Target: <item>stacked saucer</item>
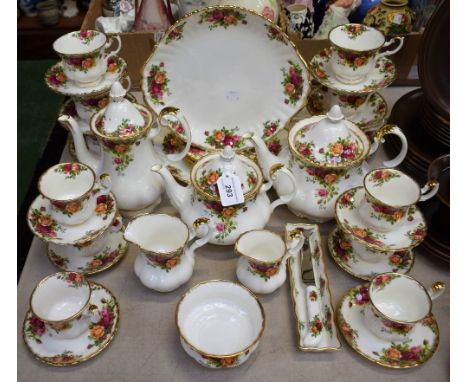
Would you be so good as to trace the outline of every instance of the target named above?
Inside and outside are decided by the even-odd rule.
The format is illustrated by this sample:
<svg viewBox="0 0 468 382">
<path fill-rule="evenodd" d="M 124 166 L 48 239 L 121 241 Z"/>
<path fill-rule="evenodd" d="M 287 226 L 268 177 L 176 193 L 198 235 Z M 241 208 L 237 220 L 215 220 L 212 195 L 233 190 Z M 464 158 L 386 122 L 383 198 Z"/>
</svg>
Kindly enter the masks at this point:
<svg viewBox="0 0 468 382">
<path fill-rule="evenodd" d="M 403 40 L 399 38 L 399 45 L 394 49 L 380 53 L 376 53 L 382 48 L 389 46 L 394 40 L 385 43 L 385 36 L 376 29 L 360 24 L 345 24 L 334 28 L 330 33 L 329 37 L 332 47 L 324 49 L 312 58 L 311 63 L 312 74 L 320 86 L 313 86 L 309 97 L 308 110 L 313 115 L 322 114 L 336 103 L 340 106 L 346 118 L 357 125 L 364 131 L 371 134 L 386 123 L 388 108 L 387 104 L 378 91 L 388 86 L 394 81 L 396 73 L 394 64 L 387 56 L 397 52 L 402 46 Z"/>
<path fill-rule="evenodd" d="M 118 262 L 125 254 L 128 246 L 123 237 L 123 222 L 117 211 L 115 197 L 110 191 L 110 178 L 104 173 L 97 181 L 95 174 L 91 168 L 79 163 L 60 163 L 48 169 L 39 179 L 38 188 L 41 195 L 34 200 L 29 209 L 27 216 L 27 222 L 33 234 L 48 244 L 47 253 L 50 261 L 61 270 L 92 274 L 106 270 Z"/>
<path fill-rule="evenodd" d="M 338 266 L 351 275 L 364 280 L 369 280 L 377 274 L 389 272 L 405 273 L 409 272 L 414 262 L 413 248 L 421 244 L 427 233 L 426 221 L 422 213 L 416 205 L 418 201 L 428 200 L 438 192 L 438 182 L 434 180 L 429 180 L 424 188 L 420 189 L 417 183 L 410 177 L 401 171 L 393 169 L 378 169 L 370 172 L 365 176 L 363 186 L 350 189 L 339 196 L 335 208 L 335 214 L 338 225 L 331 233 L 328 241 L 330 253 Z"/>
<path fill-rule="evenodd" d="M 90 119 L 93 114 L 106 106 L 108 102 L 108 95 L 112 84 L 116 81 L 126 78 L 130 87 L 129 77 L 127 77 L 127 62 L 117 55 L 121 46 L 120 36 L 114 36 L 108 40 L 105 34 L 92 30 L 83 30 L 69 33 L 58 38 L 53 45 L 55 52 L 60 56 L 61 60 L 46 71 L 44 78 L 45 84 L 53 91 L 63 95 L 72 97 L 63 106 L 60 115 L 65 114 L 76 117 L 81 129 L 86 136 L 86 140 L 90 150 L 99 153 L 99 146 L 92 138 L 89 125 Z M 109 53 L 105 52 L 112 44 L 112 38 L 117 41 L 117 48 Z"/>
</svg>

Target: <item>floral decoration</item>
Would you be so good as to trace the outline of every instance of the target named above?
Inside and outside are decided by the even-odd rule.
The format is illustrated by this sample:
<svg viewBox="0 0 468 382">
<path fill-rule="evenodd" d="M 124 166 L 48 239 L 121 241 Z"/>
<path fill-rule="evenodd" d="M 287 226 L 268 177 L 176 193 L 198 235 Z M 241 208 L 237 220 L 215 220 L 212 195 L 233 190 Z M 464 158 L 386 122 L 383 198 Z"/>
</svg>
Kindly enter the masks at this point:
<svg viewBox="0 0 468 382">
<path fill-rule="evenodd" d="M 101 58 L 101 54 L 97 52 L 97 54 L 85 56 L 77 57 L 70 57 L 65 60 L 66 64 L 68 65 L 67 69 L 74 71 L 78 71 L 86 73 L 97 64 L 97 61 Z"/>
<path fill-rule="evenodd" d="M 81 356 L 79 355 L 74 354 L 71 350 L 66 350 L 61 353 L 53 356 L 47 357 L 41 357 L 41 359 L 47 362 L 55 364 L 68 364 L 75 363 L 81 359 Z"/>
<path fill-rule="evenodd" d="M 116 301 L 112 298 L 106 299 L 102 299 L 100 302 L 102 303 L 102 307 L 99 312 L 101 318 L 98 323 L 91 323 L 89 326 L 88 338 L 93 342 L 87 345 L 88 350 L 94 346 L 98 347 L 105 341 L 107 340 L 112 331 L 116 317 Z"/>
<path fill-rule="evenodd" d="M 304 80 L 302 76 L 302 69 L 299 64 L 295 63 L 288 59 L 289 68 L 282 68 L 283 78 L 282 84 L 284 88 L 283 93 L 287 97 L 284 101 L 285 104 L 291 104 L 295 106 L 301 97 L 303 92 L 303 86 Z"/>
<path fill-rule="evenodd" d="M 57 279 L 65 281 L 68 285 L 68 287 L 79 288 L 87 284 L 87 282 L 81 274 L 75 272 L 71 272 L 65 273 L 62 272 L 57 274 Z"/>
<path fill-rule="evenodd" d="M 54 65 L 53 67 L 48 70 L 45 77 L 48 84 L 54 89 L 56 89 L 67 82 L 68 79 L 66 75 L 64 74 L 63 69 L 61 65 Z"/>
<path fill-rule="evenodd" d="M 122 176 L 127 168 L 134 159 L 131 148 L 131 144 L 120 143 L 116 143 L 109 140 L 103 139 L 103 147 L 105 151 L 110 152 L 113 156 L 113 161 L 115 166 L 115 170 L 119 176 Z"/>
<path fill-rule="evenodd" d="M 389 333 L 393 333 L 405 336 L 412 330 L 413 326 L 413 325 L 397 323 L 390 320 L 383 320 L 383 324 L 386 328 L 381 330 L 388 332 Z"/>
<path fill-rule="evenodd" d="M 403 218 L 404 218 L 406 214 L 406 210 L 401 208 L 396 208 L 392 207 L 376 202 L 372 202 L 368 199 L 366 194 L 367 201 L 371 204 L 372 211 L 370 216 L 375 219 L 379 221 L 384 220 L 392 225 L 398 222 Z"/>
<path fill-rule="evenodd" d="M 171 132 L 164 136 L 164 138 L 162 144 L 163 150 L 166 154 L 170 154 L 179 153 L 185 148 L 186 143 L 180 136 L 173 132 Z"/>
<path fill-rule="evenodd" d="M 306 179 L 307 182 L 318 182 L 321 187 L 316 190 L 315 197 L 314 199 L 321 209 L 325 209 L 330 202 L 338 195 L 339 189 L 338 181 L 344 177 L 346 180 L 347 175 L 345 171 L 328 170 L 311 166 L 305 168 L 307 174 Z"/>
<path fill-rule="evenodd" d="M 335 253 L 338 258 L 337 260 L 341 261 L 347 264 L 350 260 L 356 264 L 357 260 L 353 252 L 352 243 L 348 240 L 347 240 L 345 235 L 342 231 L 338 230 L 333 234 L 332 243 L 333 249 Z"/>
<path fill-rule="evenodd" d="M 226 29 L 230 26 L 234 26 L 239 24 L 247 24 L 246 15 L 236 10 L 230 9 L 215 9 L 213 10 L 207 10 L 201 13 L 199 20 L 199 24 L 206 22 L 210 23 L 209 30 L 212 30 L 218 27 L 222 27 Z"/>
<path fill-rule="evenodd" d="M 31 313 L 30 312 L 26 320 L 26 326 L 25 333 L 27 337 L 35 341 L 36 343 L 41 344 L 42 342 L 41 338 L 44 334 L 46 330 L 45 323 L 37 317 Z"/>
<path fill-rule="evenodd" d="M 147 78 L 147 87 L 152 100 L 152 101 L 158 105 L 165 105 L 163 99 L 164 95 L 171 95 L 168 85 L 170 81 L 164 68 L 164 62 L 160 62 L 160 65 L 152 65 L 149 74 Z"/>
<path fill-rule="evenodd" d="M 278 273 L 280 264 L 267 265 L 261 264 L 256 263 L 251 261 L 248 261 L 249 267 L 248 269 L 250 273 L 251 273 L 260 277 L 264 279 L 264 281 L 268 281 L 270 278 Z"/>
<path fill-rule="evenodd" d="M 354 187 L 354 189 L 349 190 L 342 195 L 340 199 L 338 207 L 341 209 L 344 208 L 348 208 L 346 209 L 352 210 L 356 208 L 355 201 L 354 197 L 358 189 Z"/>
<path fill-rule="evenodd" d="M 324 156 L 327 162 L 332 163 L 338 163 L 355 160 L 357 158 L 361 155 L 362 151 L 360 147 L 357 142 L 353 141 L 349 138 L 340 138 L 335 142 L 329 143 L 326 148 L 321 148 L 317 151 Z"/>
<path fill-rule="evenodd" d="M 381 352 L 373 352 L 373 354 L 379 357 L 379 360 L 393 366 L 405 367 L 406 366 L 411 366 L 425 362 L 432 354 L 432 352 L 429 346 L 428 340 L 424 340 L 421 346 L 411 346 L 409 342 L 397 343 L 392 342 L 391 346 L 387 348 L 383 348 Z"/>
<path fill-rule="evenodd" d="M 205 169 L 202 170 L 201 175 L 198 179 L 197 182 L 200 188 L 207 193 L 214 196 L 219 196 L 219 192 L 217 184 L 218 179 L 222 176 L 222 171 L 219 167 L 218 169 L 208 171 Z"/>
<path fill-rule="evenodd" d="M 181 260 L 181 255 L 178 255 L 171 257 L 164 256 L 152 254 L 146 254 L 147 259 L 149 264 L 154 267 L 160 268 L 168 272 L 173 268 L 179 264 Z"/>
<path fill-rule="evenodd" d="M 50 214 L 45 214 L 46 208 L 41 206 L 39 209 L 33 208 L 29 216 L 29 221 L 32 227 L 37 234 L 40 235 L 43 240 L 49 240 L 57 237 L 57 231 L 64 232 L 64 229 L 52 218 Z"/>
<path fill-rule="evenodd" d="M 279 128 L 280 122 L 279 118 L 278 120 L 272 121 L 269 120 L 263 123 L 263 134 L 262 139 L 266 139 L 276 134 Z"/>
<path fill-rule="evenodd" d="M 271 25 L 265 24 L 264 24 L 267 30 L 267 35 L 270 40 L 275 40 L 284 44 L 287 45 L 287 42 L 282 32 L 281 33 L 278 29 Z M 264 8 L 269 8 L 267 7 L 266 7 Z"/>
<path fill-rule="evenodd" d="M 309 297 L 309 300 L 313 302 L 317 301 L 318 297 L 317 292 L 314 290 L 312 290 L 309 294 L 308 299 Z"/>
<path fill-rule="evenodd" d="M 349 38 L 354 40 L 355 39 L 369 29 L 365 26 L 361 24 L 344 24 L 340 29 L 347 34 Z"/>
<path fill-rule="evenodd" d="M 80 201 L 74 201 L 66 203 L 67 202 L 61 202 L 55 201 L 51 203 L 56 211 L 57 210 L 63 214 L 69 217 L 83 209 L 84 203 Z"/>
<path fill-rule="evenodd" d="M 108 195 L 104 194 L 105 195 L 99 195 L 96 200 L 96 204 L 95 211 L 98 216 L 102 216 L 103 220 L 106 220 L 108 216 L 112 214 L 115 210 L 115 206 L 114 199 Z"/>
<path fill-rule="evenodd" d="M 368 288 L 365 286 L 362 286 L 354 288 L 349 292 L 348 299 L 349 299 L 348 304 L 350 308 L 354 305 L 363 306 L 368 303 L 370 302 Z"/>
<path fill-rule="evenodd" d="M 168 35 L 165 40 L 165 43 L 166 45 L 173 41 L 180 40 L 183 36 L 183 31 L 184 27 L 186 24 L 186 22 L 184 22 L 174 27 Z"/>
<path fill-rule="evenodd" d="M 400 275 L 396 274 L 383 274 L 376 276 L 372 282 L 372 289 L 377 291 L 381 291 L 393 280 L 400 277 Z"/>
<path fill-rule="evenodd" d="M 54 172 L 59 173 L 65 174 L 66 175 L 66 179 L 75 179 L 77 175 L 78 175 L 83 171 L 87 171 L 88 169 L 89 168 L 79 163 L 63 163 L 65 164 L 60 164 L 55 167 Z"/>
<path fill-rule="evenodd" d="M 60 268 L 65 268 L 68 264 L 70 260 L 68 258 L 60 256 L 55 252 L 53 250 L 49 249 L 50 257 L 51 262 Z"/>
<path fill-rule="evenodd" d="M 268 19 L 272 22 L 275 22 L 275 14 L 274 9 L 268 6 L 265 6 L 262 11 L 261 14 L 263 16 Z"/>
<path fill-rule="evenodd" d="M 437 322 L 431 312 L 428 316 L 427 316 L 421 321 L 422 325 L 427 327 L 430 328 L 433 333 L 437 334 L 438 333 L 438 329 Z"/>
<path fill-rule="evenodd" d="M 367 54 L 360 52 L 361 53 L 348 52 L 350 51 L 336 50 L 339 58 L 339 64 L 345 65 L 351 68 L 355 71 L 359 68 L 368 64 L 369 60 L 372 55 L 372 52 Z"/>
<path fill-rule="evenodd" d="M 309 321 L 308 326 L 312 336 L 315 337 L 316 337 L 321 333 L 323 329 L 323 325 L 318 314 L 317 314 L 312 318 L 313 319 Z"/>
<path fill-rule="evenodd" d="M 237 134 L 238 128 L 227 129 L 226 127 L 222 127 L 220 130 L 216 130 L 211 133 L 211 135 L 209 131 L 205 131 L 205 142 L 211 146 L 217 149 L 222 149 L 226 146 L 230 146 L 235 149 L 244 146 L 244 138 Z"/>
<path fill-rule="evenodd" d="M 72 37 L 80 39 L 85 45 L 89 45 L 90 42 L 98 35 L 99 35 L 99 32 L 91 30 L 84 30 L 80 31 L 72 33 Z"/>
<path fill-rule="evenodd" d="M 105 97 L 93 98 L 85 99 L 78 101 L 85 107 L 91 109 L 94 111 L 98 111 L 104 108 L 108 105 L 109 100 L 108 96 L 103 96 Z"/>
<path fill-rule="evenodd" d="M 364 228 L 357 226 L 350 226 L 345 218 L 344 227 L 349 231 L 355 236 L 359 238 L 367 243 L 381 247 L 384 246 L 384 242 L 380 240 L 386 237 L 384 234 L 375 232 L 368 228 Z"/>
<path fill-rule="evenodd" d="M 324 325 L 326 330 L 331 334 L 332 334 L 333 330 L 333 318 L 331 309 L 329 305 L 325 305 L 325 320 Z"/>
<path fill-rule="evenodd" d="M 417 243 L 421 242 L 425 237 L 427 233 L 427 228 L 424 223 L 420 223 L 415 229 L 411 231 L 406 234 L 407 236 L 411 241 L 411 245 L 413 246 Z"/>
<path fill-rule="evenodd" d="M 354 329 L 347 323 L 342 314 L 341 311 L 338 314 L 338 322 L 341 332 L 347 341 L 356 346 L 356 340 L 359 336 L 358 331 Z"/>
<path fill-rule="evenodd" d="M 319 292 L 321 297 L 323 297 L 325 291 L 326 281 L 320 274 L 319 279 Z"/>
<path fill-rule="evenodd" d="M 356 110 L 366 102 L 367 96 L 359 95 L 354 95 L 342 94 L 332 93 L 333 96 L 338 96 L 338 98 L 340 102 L 348 107 L 353 108 L 351 109 Z"/>
<path fill-rule="evenodd" d="M 121 70 L 124 66 L 124 60 L 120 59 L 118 56 L 114 55 L 115 56 L 110 56 L 107 60 L 107 70 L 106 68 L 107 73 L 115 73 Z"/>
<path fill-rule="evenodd" d="M 236 366 L 239 362 L 240 355 L 235 356 L 231 357 L 210 357 L 203 355 L 201 355 L 202 358 L 207 365 L 214 368 L 225 368 L 229 367 Z M 247 355 L 249 351 L 248 349 L 245 354 Z"/>
<path fill-rule="evenodd" d="M 375 186 L 381 186 L 392 179 L 401 177 L 400 176 L 400 174 L 391 170 L 385 169 L 381 169 L 373 172 L 368 178 L 369 182 L 370 182 Z"/>
<path fill-rule="evenodd" d="M 409 251 L 401 250 L 403 251 L 397 251 L 391 254 L 388 259 L 388 263 L 393 267 L 392 270 L 394 272 L 402 269 L 406 269 L 408 267 L 412 260 L 411 252 Z"/>
<path fill-rule="evenodd" d="M 282 147 L 280 139 L 276 137 L 275 137 L 265 141 L 265 142 L 269 151 L 276 156 L 278 156 L 282 149 Z"/>
</svg>

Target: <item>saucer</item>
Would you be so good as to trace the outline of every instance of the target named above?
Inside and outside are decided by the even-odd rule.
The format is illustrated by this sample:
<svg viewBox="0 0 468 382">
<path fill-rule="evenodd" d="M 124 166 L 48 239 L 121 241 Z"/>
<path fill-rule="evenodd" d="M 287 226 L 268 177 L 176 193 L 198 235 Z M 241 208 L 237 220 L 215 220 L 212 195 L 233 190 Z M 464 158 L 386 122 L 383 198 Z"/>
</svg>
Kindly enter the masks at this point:
<svg viewBox="0 0 468 382">
<path fill-rule="evenodd" d="M 325 48 L 313 57 L 310 63 L 311 67 L 311 71 L 315 79 L 321 84 L 335 91 L 343 93 L 354 93 L 365 94 L 372 93 L 389 86 L 396 79 L 396 71 L 395 66 L 391 60 L 386 57 L 382 57 L 377 60 L 375 67 L 367 76 L 365 80 L 356 84 L 344 84 L 337 79 L 331 67 L 331 52 L 330 48 Z"/>
<path fill-rule="evenodd" d="M 335 207 L 335 214 L 337 222 L 340 228 L 347 233 L 352 235 L 356 240 L 364 244 L 368 247 L 384 251 L 389 251 L 408 250 L 417 246 L 424 240 L 427 232 L 427 226 L 423 215 L 418 207 L 414 206 L 407 216 L 407 223 L 398 227 L 391 231 L 383 233 L 367 227 L 362 220 L 358 211 L 358 207 L 365 196 L 365 191 L 363 186 L 353 188 L 340 195 L 337 200 Z"/>
<path fill-rule="evenodd" d="M 384 340 L 374 335 L 366 326 L 364 322 L 364 309 L 368 307 L 369 303 L 369 299 L 367 291 L 367 284 L 363 284 L 350 289 L 344 296 L 338 306 L 337 313 L 337 323 L 342 335 L 351 348 L 352 348 L 359 354 L 370 361 L 385 367 L 394 368 L 410 368 L 418 366 L 425 363 L 430 359 L 437 349 L 439 341 L 439 331 L 436 319 L 433 315 L 427 316 L 422 322 L 415 324 L 414 330 L 408 334 L 406 340 L 393 342 Z"/>
<path fill-rule="evenodd" d="M 79 244 L 93 239 L 100 234 L 110 226 L 116 214 L 116 201 L 113 193 L 105 194 L 99 188 L 95 188 L 93 192 L 93 196 L 96 200 L 96 207 L 90 218 L 81 224 L 72 226 L 59 223 L 51 218 L 46 212 L 50 207 L 50 201 L 42 196 L 38 196 L 30 206 L 27 217 L 28 225 L 32 232 L 39 238 L 44 241 L 62 245 Z"/>
<path fill-rule="evenodd" d="M 371 95 L 367 105 L 363 106 L 356 106 L 359 110 L 355 110 L 350 114 L 349 112 L 343 111 L 346 119 L 355 124 L 364 131 L 374 130 L 379 128 L 387 121 L 388 106 L 383 96 L 380 93 L 376 92 Z M 333 105 L 330 105 L 327 95 L 328 89 L 320 85 L 311 85 L 311 92 L 308 100 L 307 109 L 311 115 L 322 115 L 327 113 Z M 365 98 L 365 96 L 359 98 Z"/>
<path fill-rule="evenodd" d="M 345 251 L 339 247 L 340 230 L 336 226 L 328 237 L 328 246 L 330 255 L 338 266 L 347 273 L 357 278 L 364 280 L 369 281 L 377 274 L 389 272 L 396 272 L 404 274 L 410 271 L 414 263 L 414 256 L 413 251 L 399 251 L 389 255 L 387 259 L 375 263 L 371 263 L 363 260 L 357 255 L 353 253 L 353 249 L 352 247 Z"/>
<path fill-rule="evenodd" d="M 56 366 L 68 366 L 82 363 L 97 355 L 107 347 L 117 333 L 119 324 L 120 317 L 119 306 L 116 298 L 110 290 L 98 283 L 90 281 L 91 290 L 92 290 L 90 302 L 98 307 L 101 317 L 101 321 L 96 324 L 92 324 L 88 330 L 78 337 L 73 339 L 57 339 L 49 336 L 44 333 L 44 323 L 38 319 L 34 317 L 31 311 L 27 312 L 23 325 L 23 338 L 26 345 L 36 359 L 49 365 Z"/>
<path fill-rule="evenodd" d="M 109 241 L 102 251 L 93 256 L 61 256 L 57 254 L 48 246 L 47 255 L 52 264 L 53 264 L 63 271 L 72 272 L 79 272 L 85 275 L 89 275 L 98 273 L 110 268 L 121 260 L 126 253 L 128 248 L 128 244 L 123 237 L 123 228 L 119 232 L 109 232 Z"/>
<path fill-rule="evenodd" d="M 73 81 L 68 80 L 63 71 L 61 61 L 55 64 L 45 72 L 44 80 L 47 86 L 53 91 L 66 96 L 71 96 L 87 98 L 94 96 L 102 95 L 102 93 L 108 92 L 114 82 L 122 79 L 127 74 L 127 64 L 125 60 L 118 56 L 113 56 L 109 58 L 107 71 L 102 80 L 97 84 L 91 87 L 80 87 L 75 85 Z"/>
</svg>

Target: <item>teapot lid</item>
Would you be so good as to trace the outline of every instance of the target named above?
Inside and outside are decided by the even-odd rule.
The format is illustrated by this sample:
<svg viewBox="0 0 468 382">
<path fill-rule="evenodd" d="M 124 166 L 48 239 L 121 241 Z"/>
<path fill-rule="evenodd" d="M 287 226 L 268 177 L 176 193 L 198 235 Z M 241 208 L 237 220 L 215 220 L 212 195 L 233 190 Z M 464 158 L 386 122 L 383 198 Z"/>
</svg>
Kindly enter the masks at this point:
<svg viewBox="0 0 468 382">
<path fill-rule="evenodd" d="M 353 167 L 361 163 L 367 156 L 370 150 L 370 141 L 366 134 L 362 131 L 353 123 L 345 119 L 339 106 L 335 104 L 326 115 L 313 117 L 299 122 L 292 128 L 289 137 L 289 143 L 292 153 L 302 161 L 316 167 L 320 167 L 332 169 Z"/>
<path fill-rule="evenodd" d="M 109 95 L 109 102 L 105 109 L 98 113 L 98 118 L 92 118 L 91 126 L 93 131 L 106 138 L 134 138 L 140 136 L 143 131 L 148 127 L 149 120 L 151 120 L 149 111 L 140 105 L 131 102 L 125 98 L 127 92 L 123 87 L 119 81 L 115 81 L 112 86 Z"/>
<path fill-rule="evenodd" d="M 222 152 L 218 152 L 205 156 L 196 163 L 191 172 L 191 180 L 192 184 L 198 193 L 203 199 L 220 202 L 220 198 L 217 186 L 217 181 L 223 173 L 227 171 L 238 176 L 241 184 L 245 201 L 253 199 L 258 192 L 263 182 L 263 177 L 262 172 L 258 165 L 250 159 L 243 155 L 235 153 L 231 146 L 225 146 Z"/>
</svg>

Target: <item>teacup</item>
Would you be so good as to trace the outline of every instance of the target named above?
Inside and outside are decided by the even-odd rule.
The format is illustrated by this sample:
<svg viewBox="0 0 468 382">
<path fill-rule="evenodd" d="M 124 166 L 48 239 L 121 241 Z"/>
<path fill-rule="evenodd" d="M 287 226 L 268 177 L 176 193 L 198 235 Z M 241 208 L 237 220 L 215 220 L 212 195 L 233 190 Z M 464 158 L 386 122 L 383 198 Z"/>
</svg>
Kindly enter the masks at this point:
<svg viewBox="0 0 468 382">
<path fill-rule="evenodd" d="M 258 345 L 265 327 L 265 316 L 263 308 L 257 297 L 245 287 L 230 281 L 217 280 L 203 282 L 194 286 L 187 291 L 178 302 L 176 309 L 176 323 L 182 346 L 189 356 L 193 358 L 200 364 L 209 368 L 229 368 L 241 365 L 251 357 Z"/>
<path fill-rule="evenodd" d="M 195 261 L 194 256 L 194 251 L 208 242 L 211 238 L 213 231 L 208 218 L 199 218 L 194 221 L 192 230 L 179 218 L 163 214 L 144 214 L 138 216 L 127 225 L 124 235 L 125 240 L 138 246 L 141 252 L 135 260 L 134 267 L 135 274 L 139 277 L 141 282 L 147 287 L 160 292 L 170 292 L 188 281 L 192 275 Z M 199 234 L 200 238 L 189 245 L 189 241 Z"/>
<path fill-rule="evenodd" d="M 288 249 L 282 238 L 276 233 L 266 230 L 253 230 L 244 233 L 236 240 L 234 248 L 235 253 L 240 256 L 237 266 L 236 271 L 237 276 L 240 282 L 256 293 L 262 294 L 271 293 L 282 285 L 286 278 L 286 264 Z M 302 244 L 303 237 L 298 237 L 297 242 L 289 252 L 296 253 L 295 248 L 299 248 Z"/>
<path fill-rule="evenodd" d="M 77 337 L 86 332 L 90 324 L 99 322 L 101 318 L 97 306 L 90 303 L 91 295 L 92 291 L 89 282 L 82 274 L 73 272 L 59 272 L 45 278 L 37 285 L 32 294 L 30 300 L 30 307 L 32 312 L 38 319 L 44 323 L 44 329 L 49 336 L 59 339 L 72 339 Z"/>
<path fill-rule="evenodd" d="M 80 163 L 70 162 L 55 165 L 48 169 L 40 178 L 38 184 L 38 188 L 41 195 L 50 201 L 50 213 L 52 218 L 61 224 L 70 225 L 79 225 L 90 218 L 96 206 L 92 197 L 93 191 L 96 181 L 96 177 L 94 171 L 89 167 Z M 110 191 L 110 177 L 106 174 L 102 174 L 99 180 L 104 190 Z"/>
<path fill-rule="evenodd" d="M 107 37 L 104 33 L 93 30 L 84 30 L 71 32 L 60 37 L 53 43 L 53 50 L 61 57 L 64 74 L 79 87 L 92 87 L 101 81 L 107 70 L 107 66 L 108 58 L 118 53 L 121 47 L 121 40 L 119 36 L 114 35 L 107 42 Z M 117 41 L 117 48 L 109 53 L 104 52 L 112 45 L 112 38 Z"/>
<path fill-rule="evenodd" d="M 404 341 L 417 323 L 421 322 L 431 314 L 432 306 L 432 301 L 439 297 L 445 291 L 445 285 L 442 281 L 434 283 L 429 291 L 420 283 L 410 276 L 396 273 L 384 273 L 376 276 L 371 280 L 368 289 L 369 299 L 370 303 L 364 314 L 366 324 L 375 335 L 385 340 L 392 341 Z"/>
<path fill-rule="evenodd" d="M 376 61 L 381 57 L 391 55 L 399 51 L 402 47 L 403 43 L 403 39 L 398 37 L 394 38 L 400 40 L 398 45 L 395 49 L 379 53 L 379 50 L 392 44 L 395 39 L 385 42 L 385 37 L 381 32 L 374 28 L 361 24 L 353 24 L 351 23 L 338 26 L 331 30 L 329 34 L 329 38 L 332 48 L 331 67 L 338 80 L 346 84 L 355 84 L 363 81 L 370 72 L 375 66 Z"/>
<path fill-rule="evenodd" d="M 411 177 L 400 171 L 395 169 L 379 168 L 368 173 L 364 179 L 364 186 L 366 194 L 358 208 L 359 213 L 365 224 L 366 224 L 381 232 L 388 232 L 402 225 L 407 219 L 411 220 L 415 209 L 414 205 L 418 202 L 427 200 L 437 194 L 439 185 L 437 180 L 430 178 L 422 189 Z"/>
</svg>

